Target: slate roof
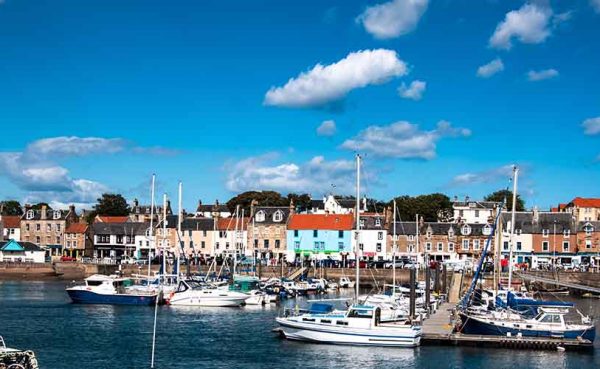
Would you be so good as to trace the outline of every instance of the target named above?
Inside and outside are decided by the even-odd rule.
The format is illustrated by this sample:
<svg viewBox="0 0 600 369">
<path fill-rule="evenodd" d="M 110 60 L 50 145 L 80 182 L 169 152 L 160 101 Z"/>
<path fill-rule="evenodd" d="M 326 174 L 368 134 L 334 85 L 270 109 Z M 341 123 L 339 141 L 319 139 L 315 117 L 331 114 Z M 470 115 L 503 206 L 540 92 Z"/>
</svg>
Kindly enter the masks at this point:
<svg viewBox="0 0 600 369">
<path fill-rule="evenodd" d="M 582 221 L 577 224 L 577 228 L 578 232 L 585 232 L 585 227 L 588 223 L 592 225 L 593 229 L 593 232 L 600 232 L 600 221 Z"/>
<path fill-rule="evenodd" d="M 65 220 L 68 215 L 70 212 L 70 210 L 53 210 L 47 209 L 46 212 L 46 220 Z M 27 209 L 21 217 L 21 219 L 30 221 L 33 220 L 41 220 L 42 215 L 43 213 L 41 209 L 36 210 L 32 209 Z M 28 211 L 33 211 L 33 218 L 27 218 Z M 54 217 L 55 212 L 59 212 L 61 216 L 56 219 Z"/>
<path fill-rule="evenodd" d="M 198 204 L 196 212 L 203 212 L 201 213 L 208 212 L 220 212 L 218 213 L 226 212 L 230 212 L 229 208 L 224 204 Z"/>
<path fill-rule="evenodd" d="M 311 200 L 311 209 L 317 209 L 324 210 L 324 201 L 322 200 Z"/>
<path fill-rule="evenodd" d="M 355 209 L 356 207 L 356 199 L 350 199 L 334 197 L 335 201 L 343 208 L 351 209 Z"/>
<path fill-rule="evenodd" d="M 354 218 L 352 214 L 293 214 L 290 218 L 288 229 L 295 230 L 349 230 L 353 229 L 353 224 Z"/>
<path fill-rule="evenodd" d="M 453 229 L 455 236 L 477 236 L 488 237 L 482 232 L 486 225 L 487 224 L 475 223 L 469 223 L 468 225 L 471 230 L 470 234 L 463 235 L 462 230 L 464 224 L 450 223 L 426 222 L 419 229 L 419 235 L 425 235 L 430 228 L 432 235 L 448 235 L 450 230 Z M 396 235 L 416 235 L 416 226 L 415 222 L 396 222 Z M 389 235 L 393 234 L 393 222 L 390 222 L 387 228 Z"/>
<path fill-rule="evenodd" d="M 489 201 L 454 201 L 453 204 L 454 207 L 467 207 L 477 209 L 493 209 L 500 205 L 500 203 L 499 202 Z"/>
<path fill-rule="evenodd" d="M 104 234 L 117 235 L 144 235 L 146 231 L 149 227 L 149 223 L 133 222 L 124 222 L 120 223 L 95 223 L 92 225 L 94 234 L 100 235 Z"/>
<path fill-rule="evenodd" d="M 290 215 L 290 207 L 279 207 L 259 206 L 254 209 L 254 214 L 251 220 L 255 225 L 274 224 L 280 224 L 285 225 L 287 222 Z M 273 220 L 273 216 L 277 211 L 281 211 L 283 213 L 282 222 L 276 222 Z M 256 215 L 262 210 L 265 214 L 265 221 L 256 221 Z"/>
<path fill-rule="evenodd" d="M 212 218 L 192 218 L 188 217 L 183 219 L 182 224 L 182 231 L 193 230 L 203 230 L 210 231 L 214 230 L 215 224 L 214 225 L 215 220 Z M 167 223 L 166 228 L 172 229 L 176 229 L 178 225 L 178 215 L 167 215 Z M 158 228 L 162 228 L 162 220 L 155 226 Z"/>
<path fill-rule="evenodd" d="M 543 212 L 538 212 L 538 217 L 536 221 L 534 218 L 534 212 L 515 212 L 515 229 L 520 229 L 522 233 L 529 234 L 542 234 L 544 229 L 554 233 L 554 225 L 556 224 L 556 233 L 562 233 L 566 230 L 568 230 L 572 233 L 576 233 L 576 225 L 571 214 L 567 213 Z M 507 224 L 511 219 L 511 213 L 503 213 L 501 219 L 504 231 L 508 229 Z"/>
<path fill-rule="evenodd" d="M 363 213 L 360 218 L 360 221 L 365 225 L 361 225 L 361 229 L 366 230 L 381 230 L 385 229 L 385 217 L 382 215 L 369 215 L 365 216 Z M 377 219 L 379 219 L 379 225 L 377 225 Z"/>
</svg>

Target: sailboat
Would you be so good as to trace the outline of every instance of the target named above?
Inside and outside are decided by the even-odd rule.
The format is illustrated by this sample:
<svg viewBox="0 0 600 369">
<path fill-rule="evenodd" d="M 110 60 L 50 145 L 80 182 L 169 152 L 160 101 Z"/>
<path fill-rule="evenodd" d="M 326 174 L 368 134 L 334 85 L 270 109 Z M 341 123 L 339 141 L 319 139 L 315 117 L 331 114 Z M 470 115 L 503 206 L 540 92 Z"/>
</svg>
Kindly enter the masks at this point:
<svg viewBox="0 0 600 369">
<path fill-rule="evenodd" d="M 502 207 L 500 207 L 493 226 L 493 230 L 488 239 L 469 289 L 462 301 L 459 313 L 461 320 L 460 332 L 467 334 L 509 336 L 582 339 L 593 342 L 595 338 L 595 326 L 592 320 L 578 311 L 580 322 L 571 322 L 567 320 L 567 316 L 573 306 L 572 304 L 539 301 L 531 299 L 517 299 L 510 289 L 512 285 L 512 250 L 518 175 L 518 169 L 515 165 L 513 169 L 513 189 L 509 259 L 509 265 L 508 290 L 506 294 L 506 301 L 500 300 L 492 310 L 480 309 L 469 309 L 474 290 L 479 278 L 481 267 L 487 253 L 493 235 L 496 230 Z M 534 306 L 536 315 L 532 318 L 522 314 L 512 308 L 518 305 L 519 301 L 523 304 Z"/>
<path fill-rule="evenodd" d="M 346 310 L 334 310 L 332 305 L 321 303 L 314 303 L 309 310 L 284 310 L 284 316 L 277 317 L 276 321 L 280 326 L 280 332 L 286 339 L 320 343 L 352 345 L 379 346 L 410 347 L 415 347 L 420 344 L 421 334 L 421 328 L 410 324 L 385 323 L 381 321 L 381 308 L 376 306 L 358 303 L 360 282 L 359 257 L 359 239 L 355 243 L 356 274 L 355 295 L 355 302 Z M 360 234 L 360 156 L 356 155 L 357 168 L 356 225 L 357 234 Z"/>
</svg>

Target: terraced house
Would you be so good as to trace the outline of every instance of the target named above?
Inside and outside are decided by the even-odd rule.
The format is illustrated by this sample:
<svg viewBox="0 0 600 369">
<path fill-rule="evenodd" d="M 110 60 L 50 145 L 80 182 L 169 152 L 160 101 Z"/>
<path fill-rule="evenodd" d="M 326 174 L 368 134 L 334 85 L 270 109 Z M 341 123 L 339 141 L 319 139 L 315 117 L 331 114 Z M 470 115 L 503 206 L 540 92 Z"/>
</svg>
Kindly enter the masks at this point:
<svg viewBox="0 0 600 369">
<path fill-rule="evenodd" d="M 600 221 L 586 221 L 577 223 L 577 252 L 581 259 L 581 263 L 589 263 L 597 266 L 600 265 Z"/>
<path fill-rule="evenodd" d="M 252 205 L 250 219 L 248 225 L 248 236 L 249 240 L 247 250 L 247 255 L 253 255 L 261 259 L 273 259 L 280 260 L 285 256 L 287 249 L 287 231 L 288 219 L 292 213 L 291 207 L 278 207 L 256 206 Z"/>
<path fill-rule="evenodd" d="M 333 260 L 343 261 L 355 258 L 352 246 L 353 228 L 354 215 L 350 214 L 293 214 L 290 218 L 287 234 L 287 243 L 288 247 L 287 260 L 290 261 L 302 259 L 321 260 L 329 258 Z"/>
<path fill-rule="evenodd" d="M 70 225 L 78 221 L 74 206 L 70 206 L 68 210 L 53 210 L 44 205 L 41 209 L 35 210 L 27 206 L 25 207 L 25 211 L 21 218 L 20 226 L 21 240 L 27 242 L 32 242 L 39 246 L 45 251 L 47 256 L 60 257 L 62 254 L 64 234 L 65 229 Z"/>
</svg>

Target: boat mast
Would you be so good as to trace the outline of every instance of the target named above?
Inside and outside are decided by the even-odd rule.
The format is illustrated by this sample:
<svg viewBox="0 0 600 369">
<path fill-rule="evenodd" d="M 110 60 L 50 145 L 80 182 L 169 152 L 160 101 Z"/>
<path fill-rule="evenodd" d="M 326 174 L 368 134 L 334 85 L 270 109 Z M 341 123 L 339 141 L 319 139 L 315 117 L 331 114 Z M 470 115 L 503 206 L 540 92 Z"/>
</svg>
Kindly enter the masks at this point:
<svg viewBox="0 0 600 369">
<path fill-rule="evenodd" d="M 177 282 L 179 282 L 180 268 L 180 256 L 183 249 L 182 240 L 182 236 L 181 231 L 183 211 L 182 206 L 182 183 L 183 182 L 179 181 L 178 196 L 178 212 L 177 243 L 178 247 L 177 254 L 177 261 L 176 259 L 177 267 Z"/>
<path fill-rule="evenodd" d="M 515 225 L 515 214 L 516 208 L 517 192 L 518 170 L 517 166 L 513 166 L 513 184 L 512 203 L 511 218 L 510 237 L 509 262 L 508 290 L 512 289 L 512 278 L 513 260 L 512 262 L 513 254 L 514 233 Z"/>
<path fill-rule="evenodd" d="M 163 195 L 163 226 L 161 246 L 162 250 L 162 274 L 165 275 L 167 274 L 166 271 L 166 239 L 167 231 L 166 233 L 167 219 L 167 195 L 165 192 Z M 161 277 L 159 275 L 159 283 Z M 163 277 L 164 280 L 164 275 Z"/>
<path fill-rule="evenodd" d="M 355 254 L 355 270 L 356 274 L 355 279 L 356 283 L 355 298 L 355 303 L 358 303 L 359 291 L 359 270 L 360 264 L 359 255 L 360 245 L 359 247 L 360 237 L 360 162 L 361 158 L 359 154 L 357 154 L 356 157 L 357 172 L 356 179 L 356 216 L 355 214 L 356 222 L 356 231 Z"/>
<path fill-rule="evenodd" d="M 392 256 L 393 276 L 392 293 L 392 297 L 395 296 L 396 286 L 396 253 L 397 243 L 396 238 L 397 240 L 396 229 L 396 200 L 394 197 L 393 204 L 394 207 L 393 212 L 393 245 Z"/>
<path fill-rule="evenodd" d="M 151 271 L 151 256 L 150 247 L 152 247 L 153 243 L 153 227 L 154 211 L 155 183 L 155 174 L 152 174 L 151 189 L 151 208 L 150 225 L 149 236 L 150 240 L 150 245 L 148 248 L 148 277 L 150 277 Z M 153 246 L 156 248 L 156 245 Z"/>
</svg>

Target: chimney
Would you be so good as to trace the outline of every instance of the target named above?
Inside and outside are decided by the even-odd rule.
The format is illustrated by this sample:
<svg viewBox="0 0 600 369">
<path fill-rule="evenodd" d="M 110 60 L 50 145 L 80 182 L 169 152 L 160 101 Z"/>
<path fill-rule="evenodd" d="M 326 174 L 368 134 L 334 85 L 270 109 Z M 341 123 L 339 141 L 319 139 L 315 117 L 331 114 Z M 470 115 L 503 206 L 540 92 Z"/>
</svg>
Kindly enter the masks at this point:
<svg viewBox="0 0 600 369">
<path fill-rule="evenodd" d="M 533 221 L 534 223 L 538 223 L 539 219 L 539 211 L 537 206 L 534 206 L 533 211 Z"/>
<path fill-rule="evenodd" d="M 289 206 L 290 214 L 291 215 L 295 213 L 295 209 L 294 200 L 292 199 L 291 198 Z"/>
<path fill-rule="evenodd" d="M 465 197 L 465 202 L 469 202 L 470 198 L 468 195 L 466 196 Z"/>
<path fill-rule="evenodd" d="M 75 205 L 73 204 L 72 203 L 69 207 L 69 211 L 73 214 L 75 214 Z"/>
<path fill-rule="evenodd" d="M 47 216 L 47 207 L 46 205 L 42 205 L 41 210 L 41 215 L 40 219 L 43 220 L 45 220 Z"/>
<path fill-rule="evenodd" d="M 134 207 L 138 207 L 139 206 L 139 202 L 137 198 L 136 197 L 133 201 L 133 205 Z"/>
<path fill-rule="evenodd" d="M 257 200 L 252 199 L 254 200 L 251 201 L 250 208 L 250 216 L 251 218 L 254 214 L 255 208 L 258 204 Z"/>
</svg>

